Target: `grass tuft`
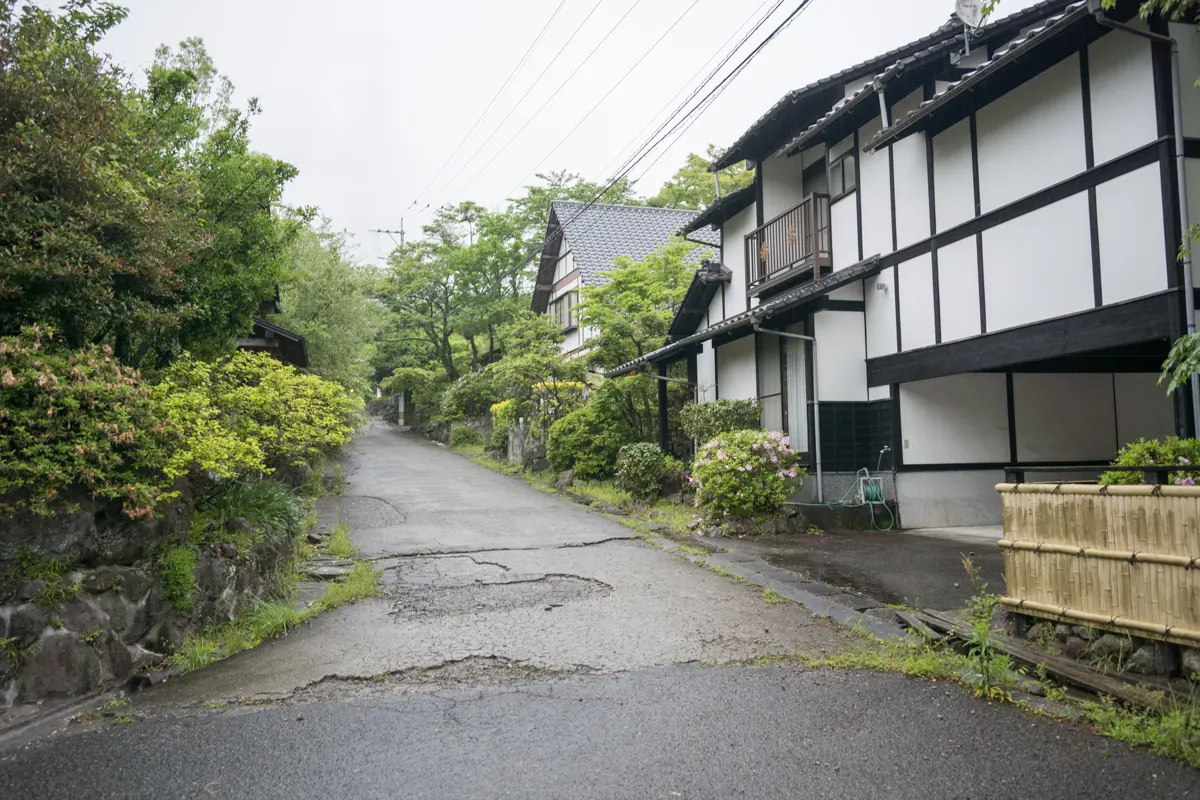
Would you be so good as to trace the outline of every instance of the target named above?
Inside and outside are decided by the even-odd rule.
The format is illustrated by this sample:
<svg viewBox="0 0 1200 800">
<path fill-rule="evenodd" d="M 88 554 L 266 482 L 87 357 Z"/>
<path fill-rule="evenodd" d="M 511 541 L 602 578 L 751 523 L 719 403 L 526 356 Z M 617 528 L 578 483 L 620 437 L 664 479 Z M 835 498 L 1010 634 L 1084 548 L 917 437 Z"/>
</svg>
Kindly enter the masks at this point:
<svg viewBox="0 0 1200 800">
<path fill-rule="evenodd" d="M 762 593 L 762 595 L 764 602 L 774 605 L 779 604 L 789 603 L 789 600 L 778 593 L 774 590 L 769 588 L 765 588 Z"/>
<path fill-rule="evenodd" d="M 192 671 L 286 633 L 321 613 L 380 593 L 379 580 L 382 573 L 369 562 L 358 562 L 347 577 L 340 582 L 330 584 L 322 597 L 307 609 L 297 610 L 290 602 L 283 600 L 263 602 L 233 621 L 212 626 L 202 634 L 190 637 L 170 659 L 170 664 L 185 671 Z"/>
<path fill-rule="evenodd" d="M 157 564 L 165 599 L 172 608 L 181 613 L 185 613 L 191 609 L 194 595 L 198 588 L 196 575 L 197 555 L 196 551 L 188 547 L 181 546 L 168 549 L 160 555 Z"/>
<path fill-rule="evenodd" d="M 325 548 L 328 554 L 334 556 L 342 558 L 352 558 L 356 551 L 349 538 L 349 525 L 340 519 L 332 529 L 330 535 L 325 543 Z"/>
</svg>

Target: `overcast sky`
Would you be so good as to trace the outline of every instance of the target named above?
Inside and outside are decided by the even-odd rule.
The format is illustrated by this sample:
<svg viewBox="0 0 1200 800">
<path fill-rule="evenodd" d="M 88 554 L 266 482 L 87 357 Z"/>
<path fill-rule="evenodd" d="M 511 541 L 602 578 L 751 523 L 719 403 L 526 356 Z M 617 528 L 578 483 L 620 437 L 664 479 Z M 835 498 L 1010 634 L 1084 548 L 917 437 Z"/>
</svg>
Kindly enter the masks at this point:
<svg viewBox="0 0 1200 800">
<path fill-rule="evenodd" d="M 395 0 L 125 0 L 130 16 L 102 45 L 124 67 L 139 74 L 151 61 L 155 47 L 191 36 L 202 37 L 219 70 L 233 80 L 239 100 L 257 96 L 264 111 L 253 126 L 254 147 L 298 166 L 299 176 L 285 193 L 286 203 L 319 206 L 337 228 L 352 232 L 361 260 L 372 261 L 390 251 L 392 241 L 368 230 L 404 226 L 412 237 L 437 205 L 471 199 L 495 209 L 537 171 L 566 169 L 596 181 L 613 175 L 617 159 L 647 137 L 646 125 L 680 102 L 674 97 L 697 83 L 696 75 L 744 21 L 761 17 L 775 0 L 598 0 L 565 0 L 542 39 L 482 123 L 429 189 L 424 191 L 558 6 L 561 0 L 422 2 Z M 765 49 L 688 131 L 652 166 L 653 154 L 632 171 L 643 194 L 653 193 L 691 151 L 701 152 L 709 142 L 728 146 L 787 91 L 922 36 L 948 19 L 954 0 L 813 0 L 807 10 Z M 566 134 L 678 19 L 678 24 L 578 130 L 550 155 Z M 794 8 L 799 0 L 787 0 L 730 64 L 734 65 Z M 1005 14 L 1032 4 L 1033 0 L 1004 0 Z M 579 32 L 537 84 L 536 80 L 575 30 Z M 533 89 L 497 132 L 492 132 L 531 85 Z M 610 30 L 612 35 L 583 63 Z"/>
</svg>

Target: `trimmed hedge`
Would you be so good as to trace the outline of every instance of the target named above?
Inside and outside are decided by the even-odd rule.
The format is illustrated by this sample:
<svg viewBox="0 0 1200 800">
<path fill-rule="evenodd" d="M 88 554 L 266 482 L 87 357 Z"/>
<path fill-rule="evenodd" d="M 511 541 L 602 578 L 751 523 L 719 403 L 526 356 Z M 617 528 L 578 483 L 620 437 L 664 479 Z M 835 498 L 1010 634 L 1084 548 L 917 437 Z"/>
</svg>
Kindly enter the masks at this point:
<svg viewBox="0 0 1200 800">
<path fill-rule="evenodd" d="M 551 426 L 547 442 L 547 457 L 555 471 L 574 470 L 576 478 L 587 480 L 607 478 L 614 474 L 618 455 L 623 446 L 632 442 L 634 438 L 633 433 L 623 421 L 601 413 L 594 404 L 589 404 L 567 414 Z"/>
<path fill-rule="evenodd" d="M 701 443 L 706 443 L 723 434 L 741 430 L 760 429 L 761 421 L 759 403 L 753 399 L 723 400 L 685 405 L 681 411 L 681 425 L 685 433 L 691 438 Z"/>
<path fill-rule="evenodd" d="M 657 444 L 647 443 L 635 443 L 623 446 L 619 452 L 616 464 L 616 476 L 615 483 L 618 489 L 630 493 L 636 500 L 648 500 L 657 496 L 660 492 L 666 464 L 666 457 Z"/>
</svg>

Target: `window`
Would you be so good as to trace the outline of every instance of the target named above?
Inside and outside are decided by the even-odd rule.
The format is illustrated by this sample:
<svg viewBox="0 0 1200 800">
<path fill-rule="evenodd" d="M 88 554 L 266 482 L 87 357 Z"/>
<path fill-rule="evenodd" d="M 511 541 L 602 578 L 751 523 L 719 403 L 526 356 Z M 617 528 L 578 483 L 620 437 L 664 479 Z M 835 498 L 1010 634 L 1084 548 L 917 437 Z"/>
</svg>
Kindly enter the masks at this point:
<svg viewBox="0 0 1200 800">
<path fill-rule="evenodd" d="M 856 154 L 848 153 L 830 164 L 829 186 L 831 198 L 836 199 L 855 190 L 857 186 Z"/>
<path fill-rule="evenodd" d="M 553 303 L 553 313 L 559 324 L 561 330 L 566 331 L 578 327 L 578 320 L 576 308 L 580 293 L 576 290 L 565 293 Z"/>
</svg>

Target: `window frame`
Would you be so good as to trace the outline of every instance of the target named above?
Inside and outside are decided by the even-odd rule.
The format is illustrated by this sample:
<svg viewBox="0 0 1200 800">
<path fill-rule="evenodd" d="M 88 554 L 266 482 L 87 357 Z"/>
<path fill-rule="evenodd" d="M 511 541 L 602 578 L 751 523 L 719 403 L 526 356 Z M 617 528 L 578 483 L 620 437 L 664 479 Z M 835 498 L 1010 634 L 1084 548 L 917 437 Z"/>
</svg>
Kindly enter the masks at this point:
<svg viewBox="0 0 1200 800">
<path fill-rule="evenodd" d="M 859 175 L 857 153 L 853 149 L 829 163 L 828 185 L 831 203 L 857 191 Z M 853 186 L 847 189 L 846 180 L 845 163 L 849 159 L 853 165 Z M 841 189 L 835 193 L 834 189 L 835 185 L 834 174 L 839 174 Z"/>
<path fill-rule="evenodd" d="M 555 318 L 560 327 L 560 332 L 568 332 L 579 328 L 577 307 L 579 300 L 579 289 L 572 289 L 562 294 L 551 303 Z"/>
</svg>

